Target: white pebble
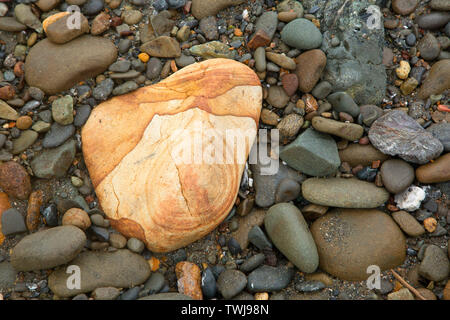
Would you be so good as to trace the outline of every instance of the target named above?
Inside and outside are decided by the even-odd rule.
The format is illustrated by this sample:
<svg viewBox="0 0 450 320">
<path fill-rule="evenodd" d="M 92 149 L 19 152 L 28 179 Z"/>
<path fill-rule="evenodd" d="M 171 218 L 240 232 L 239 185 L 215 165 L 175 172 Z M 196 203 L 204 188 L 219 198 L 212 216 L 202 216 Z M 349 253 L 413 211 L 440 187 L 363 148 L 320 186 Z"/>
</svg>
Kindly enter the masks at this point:
<svg viewBox="0 0 450 320">
<path fill-rule="evenodd" d="M 426 195 L 424 190 L 421 188 L 413 185 L 403 192 L 395 195 L 395 200 L 397 207 L 403 210 L 410 211 L 414 211 L 420 208 L 421 203 L 425 198 Z"/>
</svg>

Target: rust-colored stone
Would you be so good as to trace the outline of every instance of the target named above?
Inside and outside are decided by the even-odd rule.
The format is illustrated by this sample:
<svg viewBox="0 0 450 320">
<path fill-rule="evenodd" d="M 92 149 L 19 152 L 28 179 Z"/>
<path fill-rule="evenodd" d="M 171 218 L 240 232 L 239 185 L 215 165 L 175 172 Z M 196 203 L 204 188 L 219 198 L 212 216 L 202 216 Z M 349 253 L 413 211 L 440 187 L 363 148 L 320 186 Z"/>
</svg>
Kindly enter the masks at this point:
<svg viewBox="0 0 450 320">
<path fill-rule="evenodd" d="M 40 190 L 36 190 L 31 193 L 29 198 L 28 203 L 26 218 L 26 224 L 29 231 L 36 231 L 39 225 L 40 219 L 40 208 L 43 204 L 44 200 L 43 192 Z"/>
<path fill-rule="evenodd" d="M 6 101 L 14 98 L 16 91 L 14 87 L 15 86 L 7 85 L 0 88 L 0 99 L 4 100 Z"/>
<path fill-rule="evenodd" d="M 9 199 L 7 194 L 3 192 L 0 192 L 0 245 L 2 244 L 5 238 L 1 231 L 2 230 L 1 219 L 2 213 L 8 209 L 11 208 L 11 203 L 10 205 Z"/>
<path fill-rule="evenodd" d="M 4 163 L 0 164 L 0 187 L 10 196 L 18 199 L 25 200 L 27 199 L 31 192 L 31 183 L 30 178 L 26 170 L 19 164 L 13 161 L 9 161 Z"/>
<path fill-rule="evenodd" d="M 201 287 L 201 271 L 199 267 L 195 264 L 187 261 L 182 261 L 177 264 L 175 270 L 178 281 L 177 280 L 178 291 L 181 293 L 189 296 L 196 300 L 202 300 L 203 298 Z"/>
<path fill-rule="evenodd" d="M 265 31 L 261 30 L 258 30 L 253 36 L 249 42 L 248 41 L 247 47 L 251 50 L 255 50 L 259 47 L 263 47 L 269 45 L 271 40 L 270 38 Z"/>
</svg>

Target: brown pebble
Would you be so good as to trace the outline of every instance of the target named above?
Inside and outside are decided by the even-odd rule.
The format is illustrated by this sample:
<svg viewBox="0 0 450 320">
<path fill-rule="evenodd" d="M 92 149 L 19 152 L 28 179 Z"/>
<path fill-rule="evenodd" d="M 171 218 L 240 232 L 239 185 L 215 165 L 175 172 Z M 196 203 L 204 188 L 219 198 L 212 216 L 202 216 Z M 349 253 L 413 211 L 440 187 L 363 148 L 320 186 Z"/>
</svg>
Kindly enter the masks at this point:
<svg viewBox="0 0 450 320">
<path fill-rule="evenodd" d="M 0 99 L 5 100 L 5 101 L 13 99 L 16 93 L 14 86 L 8 85 L 7 85 L 0 88 Z"/>
<path fill-rule="evenodd" d="M 72 208 L 68 210 L 67 210 L 62 219 L 62 225 L 72 225 L 77 227 L 83 230 L 85 230 L 91 226 L 91 221 L 88 214 L 83 210 L 78 208 Z"/>
<path fill-rule="evenodd" d="M 201 271 L 199 267 L 195 264 L 187 261 L 182 261 L 177 264 L 175 270 L 176 275 L 178 280 L 177 283 L 179 292 L 188 296 L 189 296 L 195 300 L 202 300 L 203 298 L 201 287 Z"/>
<path fill-rule="evenodd" d="M 248 43 L 248 45 L 247 45 L 250 50 L 255 50 L 259 47 L 263 47 L 268 45 L 270 43 L 270 39 L 266 32 L 261 29 L 256 32 Z"/>
<path fill-rule="evenodd" d="M 13 70 L 16 77 L 20 78 L 24 76 L 24 62 L 20 61 L 16 63 Z"/>
<path fill-rule="evenodd" d="M 30 128 L 32 125 L 33 121 L 31 117 L 29 116 L 20 116 L 16 121 L 16 127 L 21 130 L 25 130 Z"/>
<path fill-rule="evenodd" d="M 43 204 L 44 200 L 43 192 L 40 190 L 36 190 L 31 193 L 29 198 L 28 200 L 28 204 L 26 218 L 26 224 L 29 231 L 33 231 L 37 230 L 38 227 L 40 222 L 40 208 Z"/>
<path fill-rule="evenodd" d="M 310 113 L 318 110 L 318 104 L 316 99 L 310 94 L 306 94 L 302 96 L 302 100 L 304 101 L 305 105 L 305 109 L 306 113 Z"/>
<path fill-rule="evenodd" d="M 356 166 L 352 169 L 352 173 L 355 175 L 364 168 L 362 165 L 358 165 Z"/>
</svg>

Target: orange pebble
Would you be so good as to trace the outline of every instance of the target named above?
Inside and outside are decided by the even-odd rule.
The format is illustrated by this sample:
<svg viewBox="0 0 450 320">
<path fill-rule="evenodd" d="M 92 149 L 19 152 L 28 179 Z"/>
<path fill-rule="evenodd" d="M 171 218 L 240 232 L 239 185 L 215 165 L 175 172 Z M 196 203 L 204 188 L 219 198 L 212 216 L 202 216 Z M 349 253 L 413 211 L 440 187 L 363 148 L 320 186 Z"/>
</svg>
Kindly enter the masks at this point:
<svg viewBox="0 0 450 320">
<path fill-rule="evenodd" d="M 446 105 L 440 105 L 436 108 L 440 111 L 445 112 L 450 112 L 450 107 Z"/>
<path fill-rule="evenodd" d="M 138 56 L 139 59 L 144 63 L 148 62 L 150 58 L 150 56 L 146 53 L 140 53 Z"/>
<path fill-rule="evenodd" d="M 234 29 L 234 32 L 235 36 L 241 37 L 243 34 L 243 33 L 239 28 L 235 28 L 237 29 Z"/>
</svg>

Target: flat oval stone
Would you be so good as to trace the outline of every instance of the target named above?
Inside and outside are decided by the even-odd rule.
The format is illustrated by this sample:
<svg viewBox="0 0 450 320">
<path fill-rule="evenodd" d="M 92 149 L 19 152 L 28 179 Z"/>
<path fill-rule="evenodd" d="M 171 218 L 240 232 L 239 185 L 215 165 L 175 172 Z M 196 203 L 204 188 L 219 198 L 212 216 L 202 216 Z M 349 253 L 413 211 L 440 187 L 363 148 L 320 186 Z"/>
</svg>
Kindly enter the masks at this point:
<svg viewBox="0 0 450 320">
<path fill-rule="evenodd" d="M 330 274 L 344 280 L 356 281 L 367 280 L 370 275 L 367 271 L 368 266 L 377 265 L 382 271 L 397 267 L 403 263 L 406 257 L 406 242 L 405 237 L 395 222 L 386 214 L 377 210 L 369 210 L 335 209 L 317 220 L 312 224 L 311 229 L 319 254 L 320 268 Z"/>
<path fill-rule="evenodd" d="M 283 266 L 278 267 L 274 267 L 263 265 L 250 273 L 248 277 L 247 287 L 250 292 L 268 292 L 279 291 L 287 287 L 293 278 L 294 274 L 294 269 Z"/>
<path fill-rule="evenodd" d="M 50 275 L 48 281 L 48 286 L 54 294 L 60 297 L 71 297 L 81 293 L 86 293 L 94 290 L 99 287 L 105 287 L 128 288 L 142 284 L 147 280 L 151 272 L 149 264 L 143 257 L 128 250 L 124 249 L 114 252 L 109 252 L 89 251 L 81 253 L 76 259 L 71 262 L 71 265 L 75 265 L 80 268 L 81 278 L 80 289 L 69 289 L 67 286 L 68 277 L 72 275 L 66 272 L 66 268 L 59 269 Z"/>
<path fill-rule="evenodd" d="M 375 208 L 384 204 L 389 199 L 389 193 L 383 188 L 378 188 L 375 184 L 353 178 L 349 179 L 339 178 L 327 178 L 323 179 L 315 178 L 311 178 L 302 183 L 302 189 L 303 197 L 307 200 L 315 204 L 326 206 L 345 208 Z"/>
<path fill-rule="evenodd" d="M 46 39 L 39 42 L 32 47 L 27 57 L 25 64 L 25 81 L 31 86 L 40 88 L 48 94 L 55 94 L 65 90 L 69 89 L 79 82 L 95 76 L 105 71 L 111 63 L 115 61 L 117 57 L 117 50 L 114 44 L 108 39 L 88 35 L 84 35 L 62 45 L 53 44 L 50 40 Z"/>
<path fill-rule="evenodd" d="M 360 164 L 364 166 L 370 166 L 373 161 L 379 161 L 383 162 L 389 158 L 389 156 L 384 154 L 380 151 L 375 148 L 371 145 L 362 145 L 355 143 L 356 144 L 351 144 L 346 148 L 342 150 L 339 150 L 339 156 L 341 161 L 349 163 L 353 167 L 354 167 Z"/>
<path fill-rule="evenodd" d="M 416 171 L 416 176 L 418 180 L 422 183 L 433 183 L 446 182 L 450 180 L 450 152 L 436 159 L 433 163 L 430 163 L 419 167 Z"/>
<path fill-rule="evenodd" d="M 310 49 L 314 49 L 320 47 L 322 43 L 322 35 L 319 30 L 312 22 L 308 20 L 303 18 L 299 18 L 292 21 L 286 25 L 283 29 L 281 33 L 281 37 L 284 43 L 290 46 L 301 50 Z"/>
<path fill-rule="evenodd" d="M 86 242 L 86 236 L 82 230 L 73 226 L 61 226 L 37 232 L 23 238 L 14 248 L 11 257 L 11 262 L 14 268 L 18 271 L 34 271 L 52 268 L 66 263 L 74 259 L 82 250 Z"/>
<path fill-rule="evenodd" d="M 298 268 L 304 272 L 312 273 L 317 269 L 319 262 L 319 258 L 317 253 L 317 249 L 307 224 L 302 215 L 301 211 L 294 205 L 287 203 L 281 203 L 273 206 L 269 209 L 264 219 L 265 228 L 274 245 Z"/>
</svg>

